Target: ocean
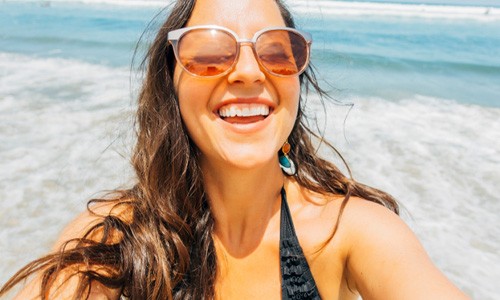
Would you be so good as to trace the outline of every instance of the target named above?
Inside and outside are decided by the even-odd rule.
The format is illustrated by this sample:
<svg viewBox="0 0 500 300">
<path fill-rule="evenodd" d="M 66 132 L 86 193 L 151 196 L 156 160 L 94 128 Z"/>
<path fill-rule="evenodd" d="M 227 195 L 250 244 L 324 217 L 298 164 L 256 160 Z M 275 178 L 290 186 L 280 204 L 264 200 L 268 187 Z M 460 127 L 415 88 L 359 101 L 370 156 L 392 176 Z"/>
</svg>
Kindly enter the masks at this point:
<svg viewBox="0 0 500 300">
<path fill-rule="evenodd" d="M 500 1 L 496 0 L 412 0 L 331 1 L 289 0 L 299 27 L 313 34 L 312 59 L 322 86 L 329 91 L 333 99 L 323 107 L 314 95 L 308 97 L 307 114 L 318 121 L 318 127 L 346 158 L 357 180 L 382 189 L 394 195 L 402 205 L 402 217 L 416 233 L 436 265 L 458 286 L 474 299 L 499 300 L 500 259 Z M 130 186 L 133 179 L 129 158 L 133 144 L 133 113 L 140 75 L 136 71 L 140 57 L 165 13 L 160 11 L 165 2 L 152 0 L 10 1 L 2 0 L 0 7 L 0 285 L 26 263 L 50 250 L 61 229 L 84 208 L 87 200 L 113 188 Z M 158 18 L 137 44 L 149 22 L 159 12 Z M 140 55 L 131 63 L 136 44 Z M 332 153 L 323 154 L 338 162 Z"/>
</svg>

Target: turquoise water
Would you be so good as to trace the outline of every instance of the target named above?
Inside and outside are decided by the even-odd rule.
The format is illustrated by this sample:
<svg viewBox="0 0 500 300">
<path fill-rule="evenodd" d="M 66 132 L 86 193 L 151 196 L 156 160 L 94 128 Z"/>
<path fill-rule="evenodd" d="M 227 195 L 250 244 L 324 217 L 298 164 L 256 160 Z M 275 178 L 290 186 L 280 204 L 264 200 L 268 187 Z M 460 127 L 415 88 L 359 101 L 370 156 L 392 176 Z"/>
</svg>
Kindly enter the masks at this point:
<svg viewBox="0 0 500 300">
<path fill-rule="evenodd" d="M 333 85 L 342 88 L 348 88 L 351 92 L 391 99 L 402 99 L 416 94 L 455 100 L 461 102 L 500 107 L 500 22 L 480 22 L 468 20 L 451 20 L 414 18 L 408 19 L 375 17 L 347 18 L 333 16 L 318 20 L 308 20 L 307 27 L 313 34 L 317 45 L 313 58 L 318 58 L 320 67 L 327 71 L 326 77 L 333 79 Z"/>
<path fill-rule="evenodd" d="M 415 232 L 438 267 L 457 285 L 474 299 L 499 300 L 500 256 L 500 198 L 500 4 L 494 0 L 350 1 L 289 0 L 302 29 L 312 32 L 314 40 L 312 58 L 323 86 L 331 91 L 334 98 L 355 106 L 327 105 L 325 110 L 313 99 L 306 106 L 308 115 L 317 116 L 326 138 L 334 144 L 346 158 L 356 179 L 389 192 L 399 200 L 403 208 L 403 217 Z M 128 162 L 133 141 L 130 131 L 137 84 L 130 66 L 137 42 L 150 20 L 159 12 L 165 1 L 146 0 L 0 1 L 0 254 L 0 284 L 27 262 L 47 252 L 66 223 L 84 209 L 86 201 L 100 191 L 129 186 L 134 177 Z M 140 55 L 166 13 L 161 13 L 139 45 Z M 329 152 L 328 159 L 338 162 Z"/>
<path fill-rule="evenodd" d="M 0 4 L 0 36 L 2 40 L 0 47 L 1 52 L 17 53 L 40 57 L 60 57 L 113 66 L 125 66 L 130 64 L 132 51 L 144 28 L 158 9 L 146 8 L 136 8 L 102 5 L 86 5 L 71 3 L 53 3 L 49 5 L 44 5 L 39 2 L 28 2 L 22 3 L 6 2 Z"/>
<path fill-rule="evenodd" d="M 500 21 L 455 18 L 429 18 L 424 14 L 406 18 L 394 16 L 342 16 L 327 13 L 317 14 L 313 12 L 298 18 L 298 23 L 314 36 L 313 61 L 321 70 L 320 74 L 338 89 L 365 96 L 369 95 L 392 100 L 400 100 L 416 94 L 467 103 L 499 107 L 500 101 Z M 158 7 L 139 7 L 113 6 L 102 4 L 84 5 L 76 3 L 51 2 L 43 5 L 38 2 L 17 3 L 4 1 L 0 15 L 0 52 L 18 53 L 39 57 L 61 57 L 112 66 L 126 66 L 130 64 L 133 48 L 146 25 L 159 9 Z M 477 5 L 492 5 L 492 1 L 468 2 Z M 465 1 L 439 1 L 450 5 Z M 431 4 L 437 1 L 424 1 Z"/>
</svg>

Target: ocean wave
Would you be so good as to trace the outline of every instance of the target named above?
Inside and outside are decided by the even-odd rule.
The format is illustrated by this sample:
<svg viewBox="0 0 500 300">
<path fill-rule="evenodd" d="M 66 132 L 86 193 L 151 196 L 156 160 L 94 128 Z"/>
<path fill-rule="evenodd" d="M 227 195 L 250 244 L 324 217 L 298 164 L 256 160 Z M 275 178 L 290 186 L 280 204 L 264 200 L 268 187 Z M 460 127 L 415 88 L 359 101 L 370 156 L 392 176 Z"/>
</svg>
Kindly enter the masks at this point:
<svg viewBox="0 0 500 300">
<path fill-rule="evenodd" d="M 449 100 L 415 95 L 403 101 L 389 101 L 379 98 L 353 97 L 354 107 L 327 107 L 329 122 L 325 134 L 327 139 L 333 142 L 347 159 L 356 179 L 378 187 L 395 195 L 414 217 L 412 225 L 435 261 L 446 274 L 475 299 L 498 299 L 495 279 L 500 276 L 500 267 L 495 263 L 498 259 L 500 228 L 496 226 L 500 204 L 498 200 L 500 176 L 498 169 L 500 162 L 500 109 L 459 103 Z M 127 160 L 133 140 L 113 142 L 117 136 L 117 127 L 130 129 L 133 122 L 124 121 L 131 112 L 130 102 L 128 69 L 108 67 L 69 59 L 39 58 L 7 53 L 0 53 L 0 161 L 0 261 L 0 283 L 31 259 L 48 251 L 64 224 L 85 208 L 85 201 L 98 191 L 117 187 L 133 176 Z M 317 112 L 323 108 L 312 98 L 306 107 Z M 485 266 L 491 266 L 485 276 Z M 468 275 L 462 276 L 465 268 Z"/>
<path fill-rule="evenodd" d="M 124 144 L 129 137 L 128 130 L 132 128 L 129 83 L 129 70 L 125 68 L 113 68 L 75 60 L 55 58 L 40 58 L 0 52 L 0 140 L 0 233 L 0 285 L 25 263 L 47 252 L 64 225 L 84 209 L 86 200 L 91 198 L 94 193 L 123 185 L 131 176 L 131 169 L 126 158 L 132 142 Z"/>
<path fill-rule="evenodd" d="M 305 14 L 337 15 L 340 16 L 379 16 L 408 17 L 458 19 L 493 20 L 500 20 L 500 9 L 491 7 L 469 6 L 436 5 L 418 4 L 403 4 L 385 3 L 363 2 L 325 1 L 320 1 L 300 0 L 293 0 L 292 3 L 293 10 Z"/>
<path fill-rule="evenodd" d="M 330 1 L 324 0 L 319 1 L 303 0 L 291 0 L 287 2 L 294 11 L 303 14 L 314 14 L 344 16 L 381 16 L 404 17 L 436 18 L 443 19 L 471 19 L 485 21 L 500 20 L 500 8 L 484 6 L 466 6 L 450 5 L 389 3 L 371 2 Z M 127 6 L 141 6 L 164 7 L 169 5 L 173 1 L 145 0 L 41 0 L 17 0 L 17 2 L 36 2 L 43 6 L 49 6 L 53 3 L 105 4 Z M 7 2 L 11 0 L 3 0 Z"/>
<path fill-rule="evenodd" d="M 344 64 L 348 64 L 357 68 L 382 68 L 387 71 L 414 71 L 418 70 L 421 72 L 444 72 L 452 74 L 469 74 L 473 73 L 485 76 L 496 77 L 500 77 L 500 65 L 487 64 L 477 61 L 454 61 L 450 59 L 439 58 L 441 59 L 424 57 L 420 58 L 400 57 L 394 57 L 372 54 L 336 51 L 329 49 L 322 49 L 313 55 L 317 62 L 337 66 Z"/>
<path fill-rule="evenodd" d="M 347 160 L 355 179 L 388 192 L 395 196 L 403 207 L 403 217 L 417 233 L 433 260 L 446 274 L 455 283 L 474 299 L 499 299 L 495 279 L 500 277 L 500 266 L 484 267 L 500 259 L 500 231 L 497 220 L 500 209 L 499 194 L 500 173 L 498 169 L 500 162 L 500 108 L 490 108 L 473 105 L 465 105 L 452 100 L 414 95 L 400 101 L 391 102 L 381 98 L 357 97 L 353 95 L 350 101 L 354 103 L 353 108 L 332 106 L 328 110 L 328 123 L 325 134 Z M 462 272 L 467 268 L 467 276 Z"/>
<path fill-rule="evenodd" d="M 48 7 L 54 4 L 72 3 L 81 4 L 105 4 L 123 6 L 133 6 L 156 7 L 164 7 L 168 5 L 174 1 L 168 0 L 164 1 L 158 0 L 17 0 L 14 2 L 19 2 L 36 3 L 41 6 Z M 2 0 L 5 2 L 13 2 L 15 1 L 9 0 Z"/>
</svg>

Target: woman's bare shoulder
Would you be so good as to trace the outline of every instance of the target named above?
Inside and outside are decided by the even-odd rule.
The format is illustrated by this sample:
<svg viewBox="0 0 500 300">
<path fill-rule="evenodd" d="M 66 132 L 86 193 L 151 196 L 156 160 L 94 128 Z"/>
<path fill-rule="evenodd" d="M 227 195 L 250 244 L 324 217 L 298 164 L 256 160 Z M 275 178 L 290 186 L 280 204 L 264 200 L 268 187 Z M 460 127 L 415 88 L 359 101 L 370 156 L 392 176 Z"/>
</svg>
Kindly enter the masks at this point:
<svg viewBox="0 0 500 300">
<path fill-rule="evenodd" d="M 53 251 L 59 251 L 61 247 L 69 241 L 85 237 L 98 242 L 102 236 L 102 229 L 97 228 L 90 233 L 88 232 L 99 224 L 103 222 L 106 217 L 111 216 L 119 218 L 125 222 L 130 222 L 132 214 L 130 206 L 127 202 L 116 200 L 107 200 L 92 203 L 82 212 L 73 219 L 61 232 L 56 242 L 53 247 Z"/>
<path fill-rule="evenodd" d="M 347 204 L 343 213 L 341 224 L 346 237 L 347 253 L 347 267 L 349 279 L 365 299 L 467 299 L 465 295 L 448 280 L 432 262 L 421 243 L 413 232 L 398 215 L 382 205 L 359 198 L 353 197 Z"/>
<path fill-rule="evenodd" d="M 101 241 L 104 233 L 102 226 L 98 226 L 109 216 L 117 217 L 126 222 L 131 219 L 131 212 L 130 207 L 127 203 L 116 200 L 107 200 L 93 203 L 69 223 L 62 231 L 56 242 L 53 246 L 52 253 L 60 253 L 60 251 L 68 251 L 75 247 L 80 239 L 84 238 L 99 242 Z M 83 264 L 77 264 L 63 269 L 53 278 L 50 290 L 46 292 L 50 299 L 74 299 L 75 292 L 79 284 L 80 276 L 76 275 L 82 270 Z M 120 294 L 120 289 L 111 289 L 98 282 L 93 282 L 90 287 L 88 299 L 118 299 Z M 40 288 L 42 281 L 42 273 L 35 273 L 31 281 L 26 285 L 22 289 L 15 299 L 39 299 Z M 109 242 L 113 243 L 118 241 L 120 237 L 119 233 L 108 232 L 110 238 L 106 239 Z"/>
<path fill-rule="evenodd" d="M 358 197 L 350 197 L 344 209 L 342 218 L 344 226 L 348 227 L 351 230 L 355 231 L 350 233 L 357 233 L 363 234 L 367 231 L 363 230 L 359 231 L 359 229 L 363 229 L 363 227 L 369 224 L 376 226 L 394 226 L 398 227 L 402 226 L 405 227 L 405 224 L 397 214 L 388 208 L 381 204 L 377 203 Z"/>
</svg>

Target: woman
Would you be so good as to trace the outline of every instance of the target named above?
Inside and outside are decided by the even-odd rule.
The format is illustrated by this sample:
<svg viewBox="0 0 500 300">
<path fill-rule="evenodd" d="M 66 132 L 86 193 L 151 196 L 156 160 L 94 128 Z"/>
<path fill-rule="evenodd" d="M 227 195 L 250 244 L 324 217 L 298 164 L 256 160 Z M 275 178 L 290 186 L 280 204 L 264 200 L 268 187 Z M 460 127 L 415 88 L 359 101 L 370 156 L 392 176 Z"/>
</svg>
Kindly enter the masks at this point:
<svg viewBox="0 0 500 300">
<path fill-rule="evenodd" d="M 360 295 L 367 299 L 467 299 L 432 264 L 414 235 L 399 218 L 397 204 L 391 196 L 347 178 L 333 165 L 317 156 L 302 111 L 301 91 L 311 85 L 321 94 L 313 75 L 307 68 L 311 38 L 308 34 L 295 30 L 292 18 L 281 2 L 272 0 L 201 0 L 177 2 L 148 52 L 146 77 L 139 99 L 138 115 L 138 139 L 133 158 L 138 183 L 130 190 L 119 191 L 109 199 L 93 200 L 89 209 L 68 226 L 55 246 L 54 253 L 30 264 L 13 277 L 0 291 L 0 295 L 30 275 L 35 276 L 19 295 L 18 299 L 40 298 L 45 299 L 117 299 L 121 296 L 138 299 L 355 299 Z"/>
</svg>

